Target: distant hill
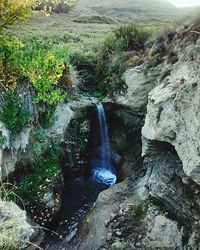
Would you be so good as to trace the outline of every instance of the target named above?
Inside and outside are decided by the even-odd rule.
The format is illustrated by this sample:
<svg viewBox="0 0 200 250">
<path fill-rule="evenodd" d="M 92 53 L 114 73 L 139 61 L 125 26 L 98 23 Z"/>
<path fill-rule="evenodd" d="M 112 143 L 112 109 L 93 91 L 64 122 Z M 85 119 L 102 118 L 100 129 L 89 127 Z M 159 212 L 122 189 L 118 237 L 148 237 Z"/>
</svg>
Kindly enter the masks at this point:
<svg viewBox="0 0 200 250">
<path fill-rule="evenodd" d="M 191 8 L 189 9 L 184 8 L 184 9 L 177 8 L 168 2 L 164 0 L 103 0 L 99 1 L 95 0 L 79 0 L 70 14 L 77 17 L 83 16 L 100 15 L 118 18 L 123 19 L 135 19 L 143 21 L 148 20 L 162 20 L 160 19 L 169 20 L 173 20 L 180 17 L 181 15 L 186 14 L 191 11 Z"/>
<path fill-rule="evenodd" d="M 151 29 L 152 28 L 153 32 L 159 32 L 163 27 L 174 24 L 176 19 L 180 19 L 180 16 L 187 14 L 189 20 L 191 17 L 191 13 L 195 8 L 182 8 L 184 9 L 177 8 L 164 0 L 88 0 L 79 0 L 69 13 L 63 13 L 59 14 L 53 13 L 52 15 L 48 16 L 41 12 L 37 12 L 34 16 L 30 17 L 26 22 L 10 27 L 9 31 L 14 35 L 16 35 L 23 39 L 29 35 L 36 35 L 50 37 L 62 42 L 71 41 L 83 41 L 88 44 L 98 42 L 104 39 L 108 32 L 122 21 L 133 21 Z"/>
</svg>

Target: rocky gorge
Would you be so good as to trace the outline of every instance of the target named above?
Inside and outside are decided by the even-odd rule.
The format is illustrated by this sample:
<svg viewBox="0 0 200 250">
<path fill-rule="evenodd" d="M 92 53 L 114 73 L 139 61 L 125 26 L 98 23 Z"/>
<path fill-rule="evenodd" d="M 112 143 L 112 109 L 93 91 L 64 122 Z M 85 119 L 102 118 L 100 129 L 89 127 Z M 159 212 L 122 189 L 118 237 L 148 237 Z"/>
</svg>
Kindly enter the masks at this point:
<svg viewBox="0 0 200 250">
<path fill-rule="evenodd" d="M 200 51 L 199 21 L 165 34 L 153 41 L 146 44 L 144 49 L 132 55 L 133 65 L 126 70 L 124 77 L 127 88 L 125 92 L 117 94 L 114 99 L 106 98 L 102 101 L 106 114 L 111 146 L 116 163 L 116 168 L 118 172 L 118 183 L 100 193 L 94 205 L 88 209 L 75 234 L 69 242 L 66 249 L 94 250 L 99 249 L 103 250 L 110 249 L 114 250 L 129 249 L 199 249 L 200 245 L 200 201 L 199 197 L 200 189 L 200 144 L 199 140 L 200 116 L 199 112 L 200 104 L 200 73 L 199 69 Z M 2 122 L 0 126 L 0 130 L 4 139 L 0 155 L 1 180 L 5 180 L 28 165 L 35 156 L 33 150 L 35 144 L 42 141 L 46 146 L 56 139 L 63 150 L 59 160 L 61 168 L 55 172 L 47 182 L 39 198 L 42 209 L 33 214 L 32 221 L 41 224 L 46 217 L 36 220 L 34 216 L 44 210 L 45 215 L 51 213 L 52 218 L 59 212 L 62 205 L 62 186 L 68 181 L 88 174 L 88 151 L 91 129 L 92 117 L 94 117 L 96 99 L 83 95 L 79 99 L 61 103 L 56 107 L 55 114 L 56 120 L 51 127 L 43 130 L 44 139 L 35 134 L 35 127 L 26 128 L 13 140 Z M 36 248 L 35 244 L 40 244 L 44 236 L 41 229 L 34 234 L 34 224 L 25 222 L 25 215 L 14 203 L 0 202 L 0 221 L 16 220 L 22 229 L 19 233 L 21 241 L 19 249 L 29 245 L 27 249 Z M 31 108 L 34 119 L 39 119 L 39 114 L 34 105 L 31 98 L 31 89 L 27 88 L 24 102 Z M 15 219 L 16 211 L 24 215 L 19 215 L 21 222 Z M 6 213 L 4 207 L 9 207 Z M 14 183 L 18 181 L 15 176 Z"/>
<path fill-rule="evenodd" d="M 123 104 L 123 109 L 129 109 L 134 114 L 131 118 L 136 122 L 134 115 L 144 115 L 145 118 L 141 133 L 142 143 L 136 146 L 142 148 L 141 160 L 142 164 L 137 164 L 139 171 L 133 171 L 138 168 L 134 165 L 132 173 L 128 179 L 100 194 L 94 207 L 84 220 L 81 227 L 80 232 L 73 242 L 72 249 L 199 249 L 199 205 L 198 164 L 199 160 L 198 147 L 199 114 L 198 110 L 200 104 L 198 95 L 199 77 L 198 55 L 199 41 L 198 28 L 195 24 L 179 30 L 173 34 L 173 39 L 169 43 L 156 41 L 148 52 L 149 61 L 145 58 L 144 64 L 127 71 L 125 77 L 128 88 L 126 96 L 118 96 L 117 103 Z M 171 60 L 171 50 L 176 60 Z M 127 118 L 126 123 L 131 121 Z"/>
</svg>

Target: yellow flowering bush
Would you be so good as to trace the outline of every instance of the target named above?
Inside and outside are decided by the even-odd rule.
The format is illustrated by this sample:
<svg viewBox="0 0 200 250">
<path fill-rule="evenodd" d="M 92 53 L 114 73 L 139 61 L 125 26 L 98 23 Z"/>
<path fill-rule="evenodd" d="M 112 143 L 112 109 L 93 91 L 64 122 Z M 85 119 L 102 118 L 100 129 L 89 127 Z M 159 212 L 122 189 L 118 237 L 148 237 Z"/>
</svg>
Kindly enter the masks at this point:
<svg viewBox="0 0 200 250">
<path fill-rule="evenodd" d="M 15 60 L 15 65 L 18 65 L 21 75 L 28 77 L 36 91 L 37 95 L 37 101 L 46 103 L 51 104 L 55 104 L 64 99 L 66 95 L 57 85 L 65 67 L 65 64 L 68 60 L 68 47 L 66 46 L 61 47 L 57 46 L 36 39 L 32 42 L 25 46 L 20 52 L 18 56 Z"/>
<path fill-rule="evenodd" d="M 61 46 L 57 46 L 52 44 L 47 41 L 46 42 L 38 38 L 34 38 L 25 44 L 23 44 L 15 38 L 7 38 L 0 40 L 0 82 L 7 88 L 13 88 L 16 84 L 17 79 L 21 76 L 29 79 L 33 86 L 36 92 L 36 101 L 46 103 L 51 105 L 56 104 L 64 99 L 67 94 L 66 92 L 64 93 L 60 87 L 59 89 L 58 83 L 63 73 L 63 71 L 69 60 L 68 58 L 69 50 L 66 45 Z M 8 74 L 13 79 L 7 77 Z"/>
</svg>

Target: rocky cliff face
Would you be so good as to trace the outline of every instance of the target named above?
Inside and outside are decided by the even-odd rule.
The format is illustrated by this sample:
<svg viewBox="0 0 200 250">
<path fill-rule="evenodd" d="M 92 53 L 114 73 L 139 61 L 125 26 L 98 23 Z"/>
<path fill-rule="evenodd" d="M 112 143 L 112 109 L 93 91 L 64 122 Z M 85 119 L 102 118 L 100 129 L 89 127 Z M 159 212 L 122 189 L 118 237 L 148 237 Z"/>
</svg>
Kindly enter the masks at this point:
<svg viewBox="0 0 200 250">
<path fill-rule="evenodd" d="M 200 146 L 199 142 L 200 120 L 200 115 L 199 111 L 200 105 L 200 100 L 199 96 L 200 90 L 200 84 L 199 80 L 200 74 L 198 62 L 200 58 L 199 52 L 200 48 L 200 39 L 198 39 L 197 34 L 192 33 L 195 29 L 195 27 L 187 29 L 182 38 L 174 41 L 175 44 L 174 51 L 178 56 L 177 61 L 171 68 L 170 75 L 158 86 L 149 93 L 149 99 L 147 107 L 147 114 L 142 132 L 143 136 L 151 140 L 155 140 L 168 142 L 174 146 L 183 164 L 184 173 L 191 178 L 199 184 L 200 184 L 200 157 L 199 150 Z M 194 42 L 193 42 L 189 39 L 194 39 Z"/>
<path fill-rule="evenodd" d="M 126 83 L 128 88 L 127 93 L 118 96 L 116 102 L 129 108 L 134 114 L 144 115 L 145 121 L 142 131 L 142 149 L 143 160 L 142 171 L 131 178 L 100 194 L 94 207 L 85 219 L 77 236 L 72 243 L 72 249 L 188 249 L 199 249 L 199 242 L 200 236 L 199 231 L 200 209 L 199 195 L 200 189 L 200 155 L 199 151 L 200 121 L 199 111 L 200 105 L 199 92 L 200 94 L 199 55 L 200 45 L 199 24 L 194 24 L 170 33 L 151 44 L 141 56 L 143 63 L 129 70 L 125 74 Z"/>
</svg>

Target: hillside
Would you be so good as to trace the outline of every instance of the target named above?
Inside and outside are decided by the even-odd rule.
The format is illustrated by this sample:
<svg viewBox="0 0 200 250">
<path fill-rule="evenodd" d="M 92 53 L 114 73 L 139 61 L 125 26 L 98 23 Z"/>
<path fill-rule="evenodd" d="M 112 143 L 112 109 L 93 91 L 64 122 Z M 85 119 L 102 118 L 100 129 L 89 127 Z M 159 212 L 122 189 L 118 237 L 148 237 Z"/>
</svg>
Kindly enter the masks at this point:
<svg viewBox="0 0 200 250">
<path fill-rule="evenodd" d="M 104 0 L 100 1 L 100 2 L 92 0 L 82 0 L 78 1 L 71 14 L 76 16 L 85 15 L 103 15 L 110 16 L 122 19 L 131 19 L 143 21 L 147 20 L 168 20 L 175 19 L 180 16 L 188 13 L 189 9 L 185 8 L 183 9 L 179 9 L 174 6 L 168 2 L 163 0 L 152 0 L 150 5 L 148 0 L 126 0 L 122 1 L 118 0 L 112 0 L 108 1 Z"/>
</svg>

